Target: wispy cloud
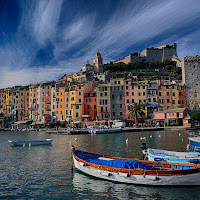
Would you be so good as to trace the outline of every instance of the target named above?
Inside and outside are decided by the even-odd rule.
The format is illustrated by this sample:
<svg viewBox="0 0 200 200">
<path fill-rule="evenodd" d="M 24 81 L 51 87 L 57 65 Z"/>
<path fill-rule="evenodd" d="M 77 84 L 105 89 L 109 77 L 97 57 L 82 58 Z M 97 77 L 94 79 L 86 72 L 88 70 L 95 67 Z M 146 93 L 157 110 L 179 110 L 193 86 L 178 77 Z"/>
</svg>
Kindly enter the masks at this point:
<svg viewBox="0 0 200 200">
<path fill-rule="evenodd" d="M 61 20 L 64 13 L 70 16 L 70 9 L 74 11 L 75 7 L 68 8 L 68 14 L 65 8 L 67 1 L 59 0 L 37 0 L 33 1 L 21 1 L 21 17 L 17 32 L 11 35 L 4 35 L 7 42 L 5 45 L 0 47 L 0 68 L 1 70 L 0 87 L 23 84 L 29 84 L 29 82 L 37 82 L 56 79 L 66 73 L 78 71 L 82 67 L 86 60 L 92 61 L 95 52 L 99 49 L 103 56 L 105 63 L 122 57 L 128 55 L 133 52 L 142 50 L 141 47 L 156 46 L 176 42 L 178 43 L 178 52 L 181 57 L 185 55 L 198 54 L 200 41 L 199 36 L 200 24 L 196 22 L 200 19 L 200 2 L 197 0 L 192 0 L 184 1 L 180 0 L 158 1 L 149 1 L 145 0 L 141 1 L 120 1 L 117 8 L 102 21 L 97 20 L 100 15 L 104 15 L 104 10 L 94 11 L 92 8 L 80 14 L 70 17 L 70 20 Z M 39 51 L 46 48 L 49 41 L 53 49 L 53 57 L 48 62 L 47 66 L 34 66 L 34 61 Z M 113 6 L 109 2 L 108 6 Z"/>
</svg>

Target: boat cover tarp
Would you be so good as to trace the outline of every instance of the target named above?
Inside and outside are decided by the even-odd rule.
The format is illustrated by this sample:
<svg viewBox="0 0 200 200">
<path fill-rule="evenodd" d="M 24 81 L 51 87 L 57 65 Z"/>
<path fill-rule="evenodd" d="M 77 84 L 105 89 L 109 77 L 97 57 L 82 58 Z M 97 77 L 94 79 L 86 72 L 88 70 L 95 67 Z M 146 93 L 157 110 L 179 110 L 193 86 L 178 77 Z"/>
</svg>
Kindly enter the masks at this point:
<svg viewBox="0 0 200 200">
<path fill-rule="evenodd" d="M 81 159 L 86 160 L 84 161 L 99 165 L 104 165 L 119 168 L 131 169 L 135 169 L 140 168 L 138 169 L 152 170 L 153 166 L 154 165 L 151 165 L 145 164 L 136 160 L 124 159 L 116 159 L 106 160 L 100 159 L 99 160 L 100 156 L 89 154 L 81 152 L 75 152 L 75 155 Z"/>
</svg>

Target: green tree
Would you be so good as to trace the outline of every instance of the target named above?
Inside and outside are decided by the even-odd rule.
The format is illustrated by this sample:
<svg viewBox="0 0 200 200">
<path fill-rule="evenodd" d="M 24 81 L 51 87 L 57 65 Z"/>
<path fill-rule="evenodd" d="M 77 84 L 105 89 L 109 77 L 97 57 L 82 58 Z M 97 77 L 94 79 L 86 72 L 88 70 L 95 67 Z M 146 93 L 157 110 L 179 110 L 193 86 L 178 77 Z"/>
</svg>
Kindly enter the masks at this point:
<svg viewBox="0 0 200 200">
<path fill-rule="evenodd" d="M 142 116 L 141 117 L 145 115 L 145 113 L 143 112 L 140 104 L 134 103 L 136 104 L 131 105 L 129 116 L 133 119 L 134 117 L 135 121 L 135 124 L 137 124 L 137 120 L 138 116 Z"/>
<path fill-rule="evenodd" d="M 190 117 L 193 121 L 197 121 L 197 125 L 200 120 L 200 113 L 198 112 L 196 112 L 192 114 L 191 113 Z"/>
</svg>

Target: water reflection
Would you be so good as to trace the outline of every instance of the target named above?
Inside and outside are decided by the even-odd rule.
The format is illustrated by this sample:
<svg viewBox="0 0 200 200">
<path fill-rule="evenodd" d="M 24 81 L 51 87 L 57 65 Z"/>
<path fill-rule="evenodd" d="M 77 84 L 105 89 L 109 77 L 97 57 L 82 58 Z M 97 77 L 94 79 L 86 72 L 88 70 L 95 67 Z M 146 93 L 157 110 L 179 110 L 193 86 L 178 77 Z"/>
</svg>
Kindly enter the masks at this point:
<svg viewBox="0 0 200 200">
<path fill-rule="evenodd" d="M 115 183 L 108 181 L 99 179 L 86 175 L 81 172 L 78 171 L 74 173 L 73 182 L 74 189 L 77 193 L 81 195 L 85 194 L 87 196 L 88 192 L 90 195 L 92 194 L 101 196 L 102 198 L 119 199 L 154 199 L 159 199 L 163 200 L 176 199 L 188 199 L 199 199 L 200 195 L 199 188 L 182 188 L 160 187 L 154 187 L 136 186 L 127 184 Z"/>
</svg>

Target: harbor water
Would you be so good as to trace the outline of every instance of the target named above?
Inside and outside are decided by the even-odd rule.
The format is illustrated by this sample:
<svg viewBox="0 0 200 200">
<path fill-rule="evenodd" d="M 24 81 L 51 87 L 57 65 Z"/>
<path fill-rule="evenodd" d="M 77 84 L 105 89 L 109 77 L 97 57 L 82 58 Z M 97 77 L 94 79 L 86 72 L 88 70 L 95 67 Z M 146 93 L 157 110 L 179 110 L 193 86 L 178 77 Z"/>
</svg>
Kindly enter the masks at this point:
<svg viewBox="0 0 200 200">
<path fill-rule="evenodd" d="M 79 149 L 90 152 L 130 158 L 142 158 L 141 143 L 145 142 L 148 147 L 178 151 L 186 151 L 186 147 L 188 143 L 189 131 L 183 130 L 164 130 L 166 131 L 148 132 L 129 132 L 113 134 L 85 135 L 79 135 L 47 134 L 44 132 L 34 132 L 0 131 L 0 199 L 157 199 L 161 200 L 164 199 L 200 199 L 200 187 L 148 187 L 117 183 L 107 181 L 99 179 L 86 175 L 75 170 L 73 166 L 70 145 L 70 141 Z M 52 145 L 48 146 L 12 147 L 8 140 L 32 140 L 45 139 L 47 138 L 53 139 Z M 128 144 L 126 141 L 128 137 Z"/>
</svg>

